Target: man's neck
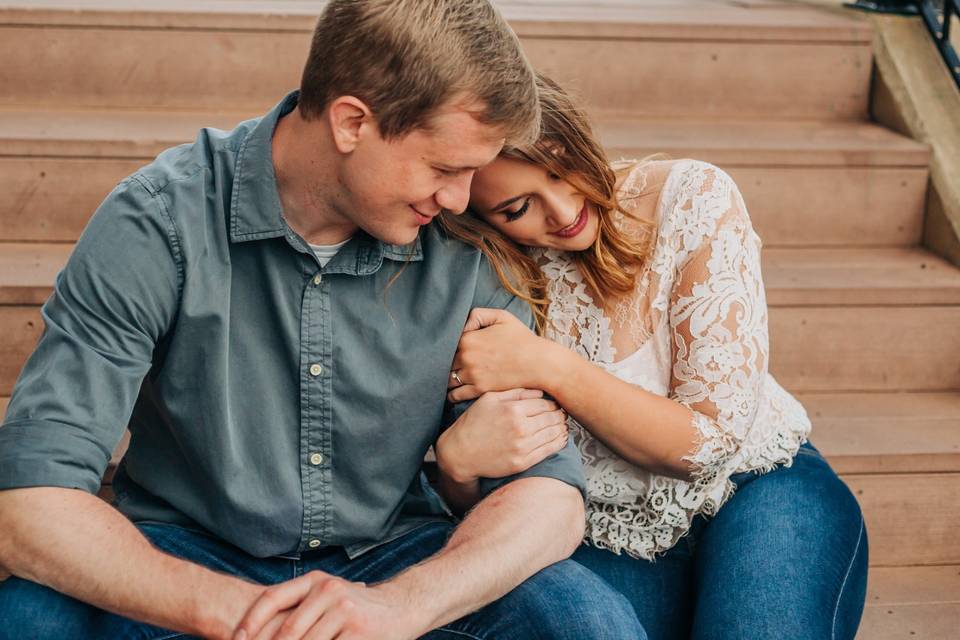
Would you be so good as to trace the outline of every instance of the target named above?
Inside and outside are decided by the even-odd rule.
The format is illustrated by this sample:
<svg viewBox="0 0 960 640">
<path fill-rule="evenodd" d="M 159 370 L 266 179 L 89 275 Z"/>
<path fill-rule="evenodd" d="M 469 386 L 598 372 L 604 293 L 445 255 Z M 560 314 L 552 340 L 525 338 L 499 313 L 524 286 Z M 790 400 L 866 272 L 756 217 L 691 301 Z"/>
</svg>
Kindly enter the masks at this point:
<svg viewBox="0 0 960 640">
<path fill-rule="evenodd" d="M 336 151 L 325 130 L 319 123 L 308 123 L 303 120 L 298 109 L 294 109 L 291 113 L 279 120 L 272 141 L 272 155 L 278 190 L 284 217 L 291 228 L 309 243 L 321 245 L 332 245 L 349 239 L 357 230 L 356 224 L 337 213 L 330 202 L 323 186 L 335 183 L 330 159 Z"/>
</svg>

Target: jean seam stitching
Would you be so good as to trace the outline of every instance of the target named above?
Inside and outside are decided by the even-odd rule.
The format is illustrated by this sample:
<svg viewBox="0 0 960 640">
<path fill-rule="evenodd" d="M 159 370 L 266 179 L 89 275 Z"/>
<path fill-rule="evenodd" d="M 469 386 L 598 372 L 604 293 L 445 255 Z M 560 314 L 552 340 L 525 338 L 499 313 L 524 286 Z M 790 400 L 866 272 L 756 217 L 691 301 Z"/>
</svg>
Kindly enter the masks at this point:
<svg viewBox="0 0 960 640">
<path fill-rule="evenodd" d="M 857 556 L 861 542 L 863 538 L 864 524 L 864 520 L 861 515 L 861 520 L 857 543 L 855 547 L 839 590 L 834 611 L 831 629 L 831 639 L 836 639 L 836 625 L 838 612 L 844 589 Z"/>
<path fill-rule="evenodd" d="M 473 640 L 485 640 L 479 636 L 470 633 L 457 630 L 446 627 L 441 627 L 436 630 L 458 635 Z"/>
</svg>

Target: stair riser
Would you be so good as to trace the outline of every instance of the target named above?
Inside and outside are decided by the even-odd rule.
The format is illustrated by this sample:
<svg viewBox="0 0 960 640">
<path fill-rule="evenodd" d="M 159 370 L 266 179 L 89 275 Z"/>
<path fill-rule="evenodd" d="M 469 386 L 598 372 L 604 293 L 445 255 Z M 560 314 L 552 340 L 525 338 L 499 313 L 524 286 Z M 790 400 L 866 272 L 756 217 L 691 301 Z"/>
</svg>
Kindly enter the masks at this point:
<svg viewBox="0 0 960 640">
<path fill-rule="evenodd" d="M 902 307 L 775 307 L 770 309 L 771 371 L 786 388 L 794 392 L 889 391 L 932 391 L 960 389 L 960 306 Z"/>
<path fill-rule="evenodd" d="M 95 209 L 120 180 L 147 163 L 146 159 L 125 160 L 46 158 L 29 159 L 0 157 L 0 241 L 74 242 L 78 239 Z"/>
<path fill-rule="evenodd" d="M 44 324 L 37 306 L 0 306 L 0 335 L 5 336 L 0 342 L 0 396 L 10 396 L 15 382 L 28 357 L 32 353 L 43 330 Z"/>
<path fill-rule="evenodd" d="M 860 119 L 866 115 L 871 61 L 870 44 L 725 42 L 527 38 L 522 41 L 533 65 L 553 75 L 582 98 L 585 104 L 605 111 L 640 115 L 830 119 Z M 0 27 L 0 105 L 39 105 L 52 106 L 262 110 L 274 104 L 286 91 L 298 85 L 301 68 L 309 46 L 309 33 L 26 27 Z"/>
<path fill-rule="evenodd" d="M 927 178 L 926 169 L 837 168 L 795 167 L 783 168 L 725 167 L 741 188 L 755 226 L 766 246 L 909 246 L 919 242 L 922 230 L 922 214 Z M 127 160 L 47 157 L 29 158 L 0 158 L 0 241 L 76 241 L 89 217 L 105 196 L 121 179 L 149 161 L 148 157 Z"/>
<path fill-rule="evenodd" d="M 889 391 L 936 391 L 960 388 L 960 330 L 960 307 L 799 307 L 773 308 L 769 311 L 772 349 L 770 370 L 784 387 L 794 392 Z M 0 334 L 8 337 L 0 346 L 0 395 L 9 395 L 19 371 L 34 347 L 43 325 L 38 306 L 0 306 Z"/>
<path fill-rule="evenodd" d="M 864 513 L 869 540 L 870 564 L 888 566 L 960 563 L 960 545 L 956 544 L 957 531 L 960 526 L 960 474 L 951 474 L 867 475 L 847 476 L 843 478 L 859 502 Z"/>
</svg>

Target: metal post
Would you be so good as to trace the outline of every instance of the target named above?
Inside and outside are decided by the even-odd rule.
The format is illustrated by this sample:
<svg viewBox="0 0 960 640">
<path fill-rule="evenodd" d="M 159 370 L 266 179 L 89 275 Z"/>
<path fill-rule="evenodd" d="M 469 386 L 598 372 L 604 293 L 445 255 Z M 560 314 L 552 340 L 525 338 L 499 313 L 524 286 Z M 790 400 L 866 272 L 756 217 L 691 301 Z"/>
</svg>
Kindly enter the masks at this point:
<svg viewBox="0 0 960 640">
<path fill-rule="evenodd" d="M 858 0 L 857 2 L 845 3 L 844 6 L 854 9 L 871 12 L 905 15 L 917 15 L 919 12 L 915 2 L 910 0 Z"/>
</svg>

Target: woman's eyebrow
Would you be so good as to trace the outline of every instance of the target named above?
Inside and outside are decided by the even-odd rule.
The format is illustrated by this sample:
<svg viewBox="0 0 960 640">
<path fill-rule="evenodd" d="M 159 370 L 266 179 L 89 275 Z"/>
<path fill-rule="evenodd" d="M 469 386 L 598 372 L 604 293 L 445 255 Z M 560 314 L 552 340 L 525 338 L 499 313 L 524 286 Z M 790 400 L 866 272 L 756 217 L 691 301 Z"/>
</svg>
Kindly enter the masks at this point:
<svg viewBox="0 0 960 640">
<path fill-rule="evenodd" d="M 508 206 L 513 203 L 527 196 L 529 194 L 522 194 L 508 199 L 491 208 L 490 211 L 496 211 Z"/>
</svg>

